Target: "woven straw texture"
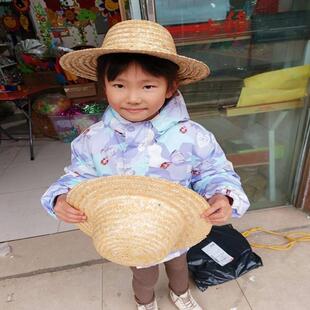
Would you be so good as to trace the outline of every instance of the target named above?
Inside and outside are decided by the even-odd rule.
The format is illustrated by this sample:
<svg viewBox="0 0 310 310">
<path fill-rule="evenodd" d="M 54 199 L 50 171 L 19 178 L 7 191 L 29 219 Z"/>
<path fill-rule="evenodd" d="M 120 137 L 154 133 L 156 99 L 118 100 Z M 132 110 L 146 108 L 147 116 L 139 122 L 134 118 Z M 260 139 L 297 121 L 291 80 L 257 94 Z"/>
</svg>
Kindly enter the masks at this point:
<svg viewBox="0 0 310 310">
<path fill-rule="evenodd" d="M 207 65 L 197 60 L 177 54 L 173 39 L 169 31 L 159 24 L 150 21 L 142 20 L 128 20 L 116 24 L 108 31 L 100 48 L 95 48 L 87 49 L 71 52 L 61 57 L 60 62 L 61 66 L 66 70 L 76 75 L 92 80 L 97 81 L 96 71 L 97 65 L 97 58 L 102 55 L 114 53 L 137 53 L 146 54 L 169 60 L 175 63 L 179 66 L 178 77 L 180 84 L 188 84 L 202 79 L 209 75 L 210 71 Z"/>
<path fill-rule="evenodd" d="M 140 176 L 112 176 L 97 178 L 80 183 L 71 190 L 67 197 L 67 202 L 76 208 L 84 211 L 87 217 L 87 221 L 77 225 L 83 232 L 92 237 L 95 248 L 102 257 L 119 264 L 129 266 L 140 266 L 153 264 L 162 260 L 172 251 L 192 246 L 204 239 L 211 229 L 211 224 L 199 216 L 204 210 L 209 207 L 205 199 L 193 191 L 182 186 L 162 179 Z"/>
</svg>

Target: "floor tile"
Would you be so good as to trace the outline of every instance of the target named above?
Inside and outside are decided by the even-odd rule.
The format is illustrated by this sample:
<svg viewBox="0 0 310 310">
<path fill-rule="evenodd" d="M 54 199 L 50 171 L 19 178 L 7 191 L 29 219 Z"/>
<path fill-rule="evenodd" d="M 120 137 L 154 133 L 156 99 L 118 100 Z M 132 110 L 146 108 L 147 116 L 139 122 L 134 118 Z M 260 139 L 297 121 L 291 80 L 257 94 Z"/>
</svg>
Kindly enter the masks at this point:
<svg viewBox="0 0 310 310">
<path fill-rule="evenodd" d="M 197 290 L 196 297 L 197 295 L 197 300 L 200 300 L 201 305 L 205 306 L 207 310 L 252 310 L 247 301 L 246 298 L 235 280 L 230 281 L 220 285 L 214 286 L 209 287 L 205 292 L 201 292 Z"/>
<path fill-rule="evenodd" d="M 32 190 L 5 194 L 0 194 L 0 216 L 1 220 L 0 231 L 0 242 L 30 237 L 52 233 L 56 233 L 58 225 L 58 222 L 46 213 L 41 206 L 40 199 L 44 189 L 36 189 Z"/>
<path fill-rule="evenodd" d="M 57 180 L 64 172 L 63 171 L 64 166 L 68 164 L 67 159 L 60 157 L 56 160 L 37 160 L 20 163 L 16 163 L 8 167 L 5 171 L 0 177 L 0 194 L 5 193 L 17 193 L 15 192 L 30 190 L 38 188 L 47 187 Z"/>
<path fill-rule="evenodd" d="M 60 221 L 59 220 L 59 224 L 57 228 L 57 232 L 64 232 L 69 231 L 78 230 L 78 227 L 74 224 L 67 223 Z"/>
<path fill-rule="evenodd" d="M 0 179 L 2 174 L 3 175 L 4 174 L 6 169 L 7 169 L 7 166 L 3 165 L 1 166 L 0 167 Z"/>
<path fill-rule="evenodd" d="M 68 163 L 70 159 L 70 144 L 66 144 L 58 140 L 48 139 L 40 139 L 34 141 L 34 151 L 35 161 L 45 160 L 50 159 L 50 160 L 55 159 L 56 162 L 58 158 L 65 158 Z M 27 162 L 29 161 L 29 146 L 24 146 L 14 160 L 14 163 Z"/>
<path fill-rule="evenodd" d="M 136 309 L 133 297 L 131 286 L 131 272 L 129 268 L 111 263 L 104 263 L 102 266 L 103 271 L 102 274 L 103 287 L 102 308 L 104 310 L 112 310 L 121 309 L 132 310 Z M 125 304 L 127 306 L 124 308 Z"/>
<path fill-rule="evenodd" d="M 14 142 L 8 141 L 1 141 L 0 148 L 0 169 L 8 167 L 18 154 L 23 148 L 19 146 Z"/>
<path fill-rule="evenodd" d="M 236 281 L 229 281 L 229 282 L 216 286 L 209 287 L 206 291 L 202 292 L 191 282 L 190 287 L 192 294 L 201 307 L 205 310 L 207 309 L 210 310 L 214 309 L 219 310 L 224 310 L 237 308 L 239 310 L 251 310 L 247 302 L 245 297 L 239 287 Z M 157 295 L 158 301 L 161 306 L 161 309 L 168 310 L 172 310 L 176 309 L 173 304 L 172 304 L 168 295 L 168 281 L 163 268 L 162 268 L 159 282 L 157 286 Z"/>
<path fill-rule="evenodd" d="M 242 218 L 236 219 L 232 219 L 231 222 L 235 228 L 241 231 L 247 230 L 251 228 L 259 226 L 269 230 L 287 230 L 291 228 L 300 227 L 310 225 L 310 220 L 308 215 L 304 211 L 299 210 L 292 206 L 285 206 L 283 207 L 278 207 L 267 209 L 248 211 Z"/>
<path fill-rule="evenodd" d="M 136 309 L 135 306 L 131 284 L 131 272 L 129 268 L 110 263 L 103 264 L 103 310 L 110 310 L 121 309 L 132 310 Z M 192 294 L 204 309 L 211 309 L 224 310 L 231 309 L 238 306 L 238 310 L 250 310 L 250 309 L 242 292 L 235 281 L 232 281 L 220 286 L 209 288 L 206 292 L 201 292 L 191 283 L 191 287 Z M 161 265 L 160 276 L 156 289 L 156 295 L 158 300 L 159 308 L 163 310 L 174 310 L 175 308 L 168 296 L 168 282 L 163 265 Z M 225 294 L 225 298 L 221 297 Z"/>
<path fill-rule="evenodd" d="M 49 269 L 71 266 L 86 263 L 91 264 L 99 261 L 103 259 L 97 254 L 90 238 L 80 231 L 61 233 L 38 237 L 9 242 L 11 249 L 11 254 L 7 256 L 0 258 L 0 279 L 28 273 L 39 272 Z"/>
<path fill-rule="evenodd" d="M 96 266 L 84 267 L 66 271 L 38 275 L 31 277 L 7 280 L 0 282 L 0 309 L 3 310 L 82 310 L 101 310 L 102 286 L 102 279 L 101 264 Z"/>
<path fill-rule="evenodd" d="M 305 243 L 299 243 L 289 250 L 285 251 L 278 251 L 263 249 L 253 249 L 257 254 L 261 256 L 264 266 L 250 272 L 237 280 L 242 290 L 246 296 L 252 310 L 261 310 L 265 309 L 272 310 L 293 310 L 291 309 L 305 310 L 309 309 L 309 299 L 310 283 L 309 279 L 310 271 L 310 266 L 308 261 L 309 253 L 309 244 Z M 262 236 L 260 242 L 270 243 L 270 238 L 267 236 Z M 303 228 L 302 231 L 310 233 L 310 227 L 308 228 Z"/>
</svg>

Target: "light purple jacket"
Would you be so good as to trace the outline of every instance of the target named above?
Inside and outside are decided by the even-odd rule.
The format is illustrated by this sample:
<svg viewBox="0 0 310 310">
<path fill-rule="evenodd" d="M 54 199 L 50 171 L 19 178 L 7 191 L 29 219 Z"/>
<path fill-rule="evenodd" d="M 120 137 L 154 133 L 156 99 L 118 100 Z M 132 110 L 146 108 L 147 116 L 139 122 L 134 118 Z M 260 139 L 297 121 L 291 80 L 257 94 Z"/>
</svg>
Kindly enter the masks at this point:
<svg viewBox="0 0 310 310">
<path fill-rule="evenodd" d="M 241 186 L 240 179 L 234 171 L 231 163 L 226 158 L 221 148 L 212 134 L 200 125 L 190 120 L 182 95 L 180 93 L 174 97 L 163 107 L 158 115 L 151 120 L 133 123 L 124 119 L 114 110 L 110 106 L 106 110 L 101 121 L 93 125 L 73 141 L 71 145 L 72 156 L 70 165 L 65 168 L 65 174 L 49 187 L 42 197 L 41 202 L 48 213 L 55 217 L 53 209 L 55 197 L 63 193 L 67 193 L 75 185 L 84 180 L 101 176 L 118 175 L 139 175 L 163 178 L 190 188 L 208 199 L 218 192 L 233 198 L 233 217 L 241 217 L 249 207 L 249 201 Z"/>
</svg>

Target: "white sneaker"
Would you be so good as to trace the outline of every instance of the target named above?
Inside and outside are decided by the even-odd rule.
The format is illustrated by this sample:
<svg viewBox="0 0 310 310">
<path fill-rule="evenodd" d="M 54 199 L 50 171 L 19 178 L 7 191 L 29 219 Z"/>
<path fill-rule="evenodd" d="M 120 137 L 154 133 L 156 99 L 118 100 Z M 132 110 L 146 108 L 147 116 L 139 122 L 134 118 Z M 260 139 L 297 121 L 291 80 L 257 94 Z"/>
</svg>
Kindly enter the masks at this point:
<svg viewBox="0 0 310 310">
<path fill-rule="evenodd" d="M 171 289 L 170 291 L 170 297 L 172 301 L 179 310 L 203 310 L 197 303 L 193 297 L 190 292 L 190 290 L 188 290 L 183 294 L 179 296 L 175 294 Z"/>
<path fill-rule="evenodd" d="M 137 307 L 138 310 L 158 310 L 158 307 L 156 299 L 154 299 L 154 301 L 148 304 L 144 305 L 143 305 L 136 303 Z"/>
</svg>

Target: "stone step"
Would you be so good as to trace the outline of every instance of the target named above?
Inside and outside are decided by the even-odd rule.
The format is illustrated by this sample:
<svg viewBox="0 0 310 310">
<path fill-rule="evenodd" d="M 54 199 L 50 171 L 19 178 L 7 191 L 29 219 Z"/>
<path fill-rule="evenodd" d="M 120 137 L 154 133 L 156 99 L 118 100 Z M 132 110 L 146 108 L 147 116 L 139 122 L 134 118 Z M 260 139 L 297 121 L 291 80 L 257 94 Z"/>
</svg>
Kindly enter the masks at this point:
<svg viewBox="0 0 310 310">
<path fill-rule="evenodd" d="M 65 232 L 37 237 L 12 241 L 8 243 L 11 249 L 11 253 L 0 258 L 0 281 L 2 280 L 20 277 L 25 277 L 43 273 L 70 269 L 102 263 L 107 261 L 98 255 L 93 246 L 91 239 L 79 230 Z"/>
</svg>

